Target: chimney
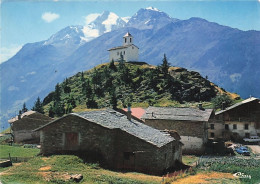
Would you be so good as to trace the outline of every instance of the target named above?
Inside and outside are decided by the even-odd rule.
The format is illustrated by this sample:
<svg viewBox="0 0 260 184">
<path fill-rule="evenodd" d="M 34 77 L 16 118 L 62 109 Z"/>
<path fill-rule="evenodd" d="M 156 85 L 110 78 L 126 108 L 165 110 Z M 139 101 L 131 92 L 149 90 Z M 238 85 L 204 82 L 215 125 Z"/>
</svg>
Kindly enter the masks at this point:
<svg viewBox="0 0 260 184">
<path fill-rule="evenodd" d="M 225 110 L 225 102 L 222 102 L 222 105 L 221 110 Z"/>
<path fill-rule="evenodd" d="M 199 102 L 198 107 L 200 110 L 205 110 L 202 105 L 202 103 L 200 103 Z"/>
<path fill-rule="evenodd" d="M 22 110 L 19 110 L 18 119 L 19 121 L 21 118 L 22 112 L 20 111 Z"/>
<path fill-rule="evenodd" d="M 131 107 L 132 106 L 128 105 L 127 112 L 127 119 L 131 121 Z"/>
</svg>

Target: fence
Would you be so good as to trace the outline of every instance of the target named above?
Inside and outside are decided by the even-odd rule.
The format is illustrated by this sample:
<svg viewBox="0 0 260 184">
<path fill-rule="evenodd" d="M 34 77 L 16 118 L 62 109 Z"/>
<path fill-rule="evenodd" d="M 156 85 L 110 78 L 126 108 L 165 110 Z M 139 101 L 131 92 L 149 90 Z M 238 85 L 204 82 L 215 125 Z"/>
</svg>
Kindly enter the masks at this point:
<svg viewBox="0 0 260 184">
<path fill-rule="evenodd" d="M 14 163 L 26 162 L 34 157 L 13 157 L 9 156 L 11 157 L 1 157 L 0 159 L 3 160 L 9 160 Z"/>
</svg>

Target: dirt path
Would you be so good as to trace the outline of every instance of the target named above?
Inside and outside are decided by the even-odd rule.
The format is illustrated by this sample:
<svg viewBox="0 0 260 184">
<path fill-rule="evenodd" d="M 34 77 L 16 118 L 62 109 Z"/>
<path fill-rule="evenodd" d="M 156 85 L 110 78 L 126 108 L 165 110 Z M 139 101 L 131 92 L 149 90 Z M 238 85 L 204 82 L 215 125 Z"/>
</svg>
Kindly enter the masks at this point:
<svg viewBox="0 0 260 184">
<path fill-rule="evenodd" d="M 206 172 L 204 173 L 198 173 L 195 175 L 188 176 L 184 178 L 181 178 L 177 180 L 172 182 L 171 184 L 188 184 L 186 183 L 193 184 L 212 184 L 223 183 L 238 184 L 241 182 L 231 174 L 229 173 L 211 172 Z"/>
<path fill-rule="evenodd" d="M 250 149 L 251 147 L 252 152 L 257 155 L 260 155 L 260 146 L 258 145 L 247 145 Z"/>
</svg>

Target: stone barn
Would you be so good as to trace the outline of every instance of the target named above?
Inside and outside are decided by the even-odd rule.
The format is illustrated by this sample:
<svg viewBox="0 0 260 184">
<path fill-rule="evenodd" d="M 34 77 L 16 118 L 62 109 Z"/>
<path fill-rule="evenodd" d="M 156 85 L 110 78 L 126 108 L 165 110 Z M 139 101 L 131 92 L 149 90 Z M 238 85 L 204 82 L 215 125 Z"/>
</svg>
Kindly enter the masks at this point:
<svg viewBox="0 0 260 184">
<path fill-rule="evenodd" d="M 98 161 L 108 168 L 123 170 L 129 170 L 159 175 L 168 169 L 175 166 L 175 162 L 182 160 L 181 142 L 168 134 L 160 131 L 130 118 L 114 110 L 107 109 L 107 110 L 83 112 L 79 113 L 72 113 L 49 123 L 35 130 L 36 131 L 40 131 L 41 141 L 41 153 L 45 155 L 54 154 L 67 154 L 65 153 L 86 155 L 86 157 L 90 157 Z"/>
<path fill-rule="evenodd" d="M 142 117 L 146 125 L 153 127 L 160 130 L 167 130 L 171 131 L 173 130 L 177 131 L 181 138 L 181 142 L 184 144 L 182 148 L 183 153 L 190 154 L 202 154 L 205 148 L 205 144 L 208 139 L 208 122 L 213 122 L 214 114 L 212 109 L 205 109 L 200 106 L 199 108 L 185 108 L 163 107 L 148 107 L 145 113 Z"/>
<path fill-rule="evenodd" d="M 37 132 L 33 131 L 33 130 L 42 126 L 45 124 L 46 124 L 53 120 L 47 116 L 44 115 L 35 111 L 28 111 L 24 113 L 13 118 L 7 121 L 10 123 L 10 124 L 12 132 L 14 138 L 14 142 L 19 143 L 21 142 L 38 143 L 40 142 L 40 137 L 39 132 Z"/>
</svg>

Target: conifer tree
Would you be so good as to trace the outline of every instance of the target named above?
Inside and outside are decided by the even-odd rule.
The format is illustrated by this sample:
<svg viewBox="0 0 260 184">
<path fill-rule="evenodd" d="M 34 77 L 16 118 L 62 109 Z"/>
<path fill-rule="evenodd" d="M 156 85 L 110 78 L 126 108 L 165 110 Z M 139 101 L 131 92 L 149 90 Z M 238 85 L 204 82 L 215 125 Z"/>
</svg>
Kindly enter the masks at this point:
<svg viewBox="0 0 260 184">
<path fill-rule="evenodd" d="M 54 112 L 53 106 L 51 105 L 49 109 L 49 117 L 54 118 L 55 113 Z"/>
<path fill-rule="evenodd" d="M 34 104 L 33 108 L 32 109 L 32 110 L 43 114 L 44 112 L 42 103 L 39 97 L 38 97 Z"/>
<path fill-rule="evenodd" d="M 61 90 L 58 82 L 55 87 L 54 97 L 54 101 L 59 102 L 61 99 Z"/>
<path fill-rule="evenodd" d="M 166 77 L 168 73 L 168 69 L 170 68 L 170 64 L 167 60 L 166 54 L 164 54 L 164 59 L 163 57 L 162 64 L 160 66 L 161 70 L 164 75 L 164 77 Z"/>
<path fill-rule="evenodd" d="M 71 104 L 69 102 L 66 106 L 65 113 L 67 114 L 71 113 L 73 108 Z"/>
<path fill-rule="evenodd" d="M 23 105 L 22 111 L 21 109 L 22 113 L 24 113 L 28 111 L 28 110 L 25 103 Z"/>
<path fill-rule="evenodd" d="M 110 104 L 112 107 L 112 108 L 116 110 L 117 108 L 117 99 L 116 92 L 114 88 L 112 88 L 110 92 Z"/>
<path fill-rule="evenodd" d="M 114 59 L 113 58 L 109 65 L 109 68 L 114 71 L 118 70 L 117 69 L 114 63 Z"/>
<path fill-rule="evenodd" d="M 70 93 L 71 92 L 71 88 L 68 86 L 69 82 L 67 78 L 66 78 L 64 82 L 64 89 L 63 87 L 64 93 Z"/>
</svg>

